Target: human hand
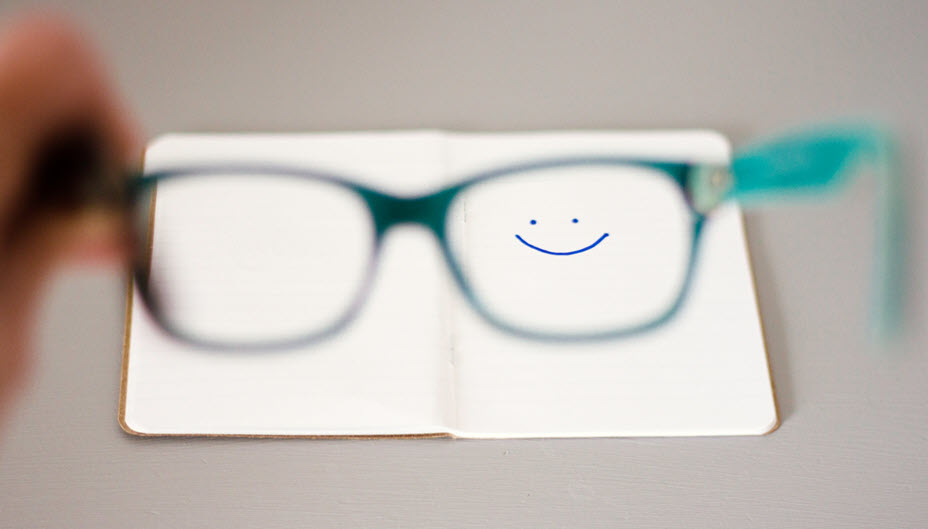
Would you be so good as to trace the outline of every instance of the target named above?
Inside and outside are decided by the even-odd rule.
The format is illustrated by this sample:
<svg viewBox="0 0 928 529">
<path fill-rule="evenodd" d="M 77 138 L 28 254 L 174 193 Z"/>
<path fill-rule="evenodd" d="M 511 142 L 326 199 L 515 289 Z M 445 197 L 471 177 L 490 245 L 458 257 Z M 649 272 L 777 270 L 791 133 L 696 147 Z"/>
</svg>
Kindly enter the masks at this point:
<svg viewBox="0 0 928 529">
<path fill-rule="evenodd" d="M 25 379 L 30 365 L 34 319 L 44 282 L 59 264 L 75 260 L 110 261 L 123 259 L 126 252 L 122 218 L 118 214 L 82 209 L 63 210 L 33 208 L 30 198 L 34 193 L 34 172 L 48 139 L 70 124 L 79 123 L 93 127 L 113 163 L 129 167 L 139 152 L 135 128 L 113 90 L 93 49 L 81 33 L 64 20 L 50 15 L 30 15 L 0 23 L 0 425 L 17 390 Z"/>
</svg>

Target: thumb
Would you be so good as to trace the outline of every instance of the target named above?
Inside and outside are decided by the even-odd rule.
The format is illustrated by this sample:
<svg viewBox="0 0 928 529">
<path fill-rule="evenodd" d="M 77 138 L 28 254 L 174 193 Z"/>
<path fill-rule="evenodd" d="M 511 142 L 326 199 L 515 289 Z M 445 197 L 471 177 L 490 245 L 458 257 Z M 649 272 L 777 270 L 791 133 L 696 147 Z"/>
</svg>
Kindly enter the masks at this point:
<svg viewBox="0 0 928 529">
<path fill-rule="evenodd" d="M 68 263 L 114 263 L 123 261 L 125 251 L 124 220 L 114 213 L 90 212 L 77 215 L 57 215 L 43 216 L 24 228 L 27 233 L 16 239 L 15 247 L 7 249 L 0 264 L 0 404 L 7 402 L 26 377 L 32 355 L 35 318 L 47 281 L 61 265 Z"/>
</svg>

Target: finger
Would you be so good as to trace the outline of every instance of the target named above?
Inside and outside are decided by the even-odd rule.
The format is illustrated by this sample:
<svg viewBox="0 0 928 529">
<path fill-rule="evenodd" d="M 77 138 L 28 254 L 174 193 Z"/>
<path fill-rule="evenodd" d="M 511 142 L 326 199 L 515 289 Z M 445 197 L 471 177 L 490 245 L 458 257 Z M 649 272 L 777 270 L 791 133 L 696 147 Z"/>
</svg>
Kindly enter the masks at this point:
<svg viewBox="0 0 928 529">
<path fill-rule="evenodd" d="M 120 224 L 110 213 L 97 212 L 73 216 L 50 216 L 32 224 L 4 261 L 3 272 L 0 278 L 0 363 L 0 406 L 9 398 L 27 377 L 32 357 L 35 315 L 46 283 L 45 279 L 60 262 L 80 256 L 83 260 L 118 262 L 126 260 L 122 253 L 126 245 L 112 243 L 121 237 Z"/>
<path fill-rule="evenodd" d="M 83 36 L 64 21 L 46 16 L 32 16 L 15 23 L 0 33 L 0 145 L 0 223 L 5 221 L 15 202 L 27 184 L 26 180 L 42 140 L 63 124 L 76 122 L 93 123 L 106 143 L 105 147 L 116 163 L 123 164 L 130 162 L 138 151 L 136 129 L 108 80 L 92 48 Z"/>
</svg>

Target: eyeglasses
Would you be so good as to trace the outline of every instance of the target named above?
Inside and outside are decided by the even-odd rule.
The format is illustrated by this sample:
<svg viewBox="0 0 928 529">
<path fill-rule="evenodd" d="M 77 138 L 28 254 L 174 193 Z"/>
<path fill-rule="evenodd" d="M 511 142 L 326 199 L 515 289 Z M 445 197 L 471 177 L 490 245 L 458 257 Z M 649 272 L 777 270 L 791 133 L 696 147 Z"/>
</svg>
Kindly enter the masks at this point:
<svg viewBox="0 0 928 529">
<path fill-rule="evenodd" d="M 419 224 L 432 233 L 457 284 L 474 309 L 496 327 L 527 338 L 546 340 L 587 340 L 622 337 L 651 330 L 670 320 L 683 304 L 693 275 L 703 228 L 715 208 L 731 199 L 747 204 L 787 194 L 832 188 L 849 177 L 863 160 L 886 172 L 885 182 L 894 182 L 892 144 L 885 133 L 870 127 L 846 127 L 800 133 L 764 142 L 736 153 L 730 166 L 603 156 L 535 160 L 482 172 L 422 197 L 398 197 L 327 172 L 266 165 L 189 166 L 146 173 L 130 181 L 130 203 L 133 219 L 135 284 L 155 320 L 173 336 L 204 347 L 247 348 L 289 347 L 326 338 L 345 328 L 358 313 L 370 288 L 384 235 L 400 224 Z M 896 319 L 899 248 L 901 244 L 901 201 L 898 185 L 882 185 L 883 247 L 877 253 L 881 273 L 877 291 L 881 326 Z M 170 219 L 158 219 L 158 201 L 172 204 Z"/>
</svg>

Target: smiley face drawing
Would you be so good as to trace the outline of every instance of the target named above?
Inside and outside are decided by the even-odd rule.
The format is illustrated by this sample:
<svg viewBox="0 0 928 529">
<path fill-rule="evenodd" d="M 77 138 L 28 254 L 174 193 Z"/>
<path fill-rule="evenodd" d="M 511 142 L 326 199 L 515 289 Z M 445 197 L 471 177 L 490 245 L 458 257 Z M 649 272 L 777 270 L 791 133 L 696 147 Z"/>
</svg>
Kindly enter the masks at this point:
<svg viewBox="0 0 928 529">
<path fill-rule="evenodd" d="M 523 237 L 518 234 L 515 234 L 516 239 L 524 245 L 539 252 L 550 255 L 561 256 L 573 255 L 585 252 L 597 246 L 607 238 L 610 234 L 604 232 L 600 237 L 591 244 L 588 245 L 579 249 L 567 251 L 557 251 L 549 250 L 527 242 Z M 579 224 L 579 219 L 574 218 L 570 221 L 574 224 Z M 538 223 L 536 219 L 531 219 L 529 224 L 534 225 Z"/>
</svg>

